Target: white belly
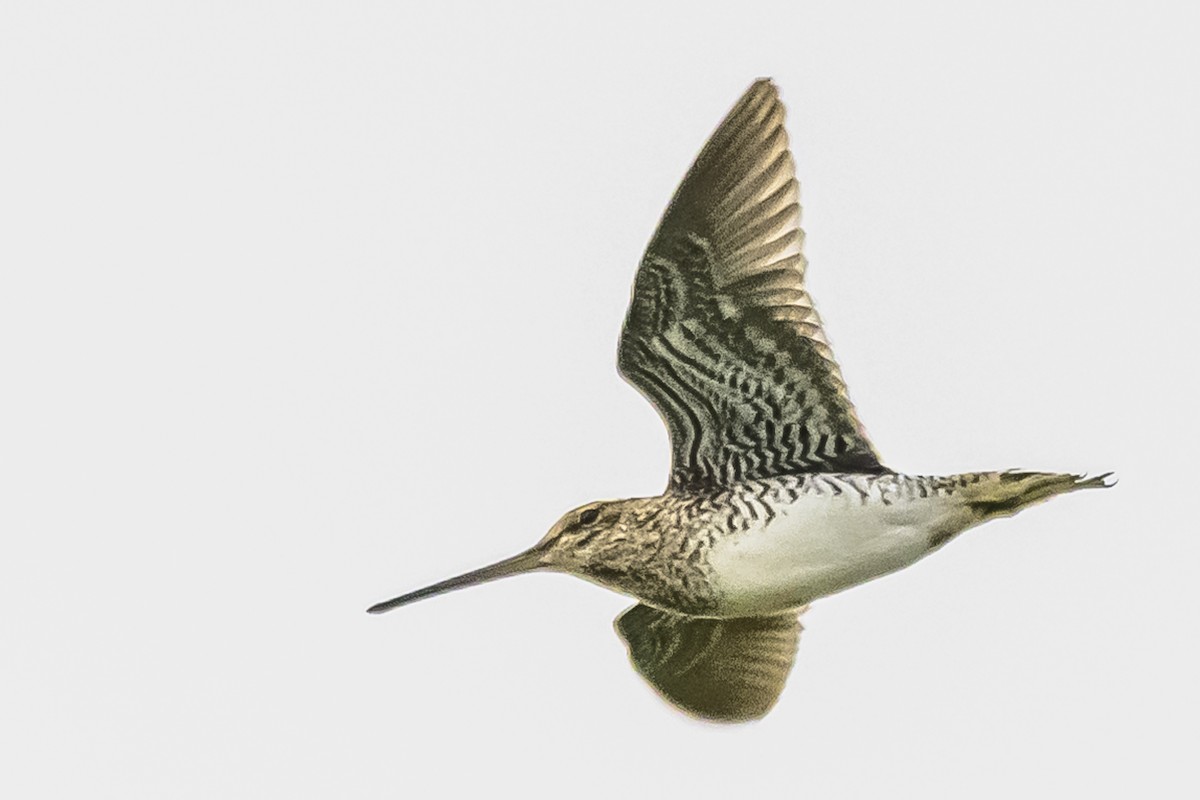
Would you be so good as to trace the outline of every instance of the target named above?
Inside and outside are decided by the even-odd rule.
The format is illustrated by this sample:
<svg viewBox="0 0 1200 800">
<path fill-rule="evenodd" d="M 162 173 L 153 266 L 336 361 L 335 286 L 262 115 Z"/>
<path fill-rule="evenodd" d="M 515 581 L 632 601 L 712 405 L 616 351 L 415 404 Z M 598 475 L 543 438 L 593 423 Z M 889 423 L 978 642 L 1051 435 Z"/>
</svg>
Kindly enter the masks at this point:
<svg viewBox="0 0 1200 800">
<path fill-rule="evenodd" d="M 719 610 L 722 616 L 750 616 L 786 610 L 912 564 L 953 535 L 973 522 L 962 513 L 960 504 L 947 498 L 916 498 L 892 497 L 889 504 L 875 491 L 865 498 L 853 491 L 840 494 L 803 494 L 790 504 L 774 507 L 775 518 L 758 520 L 749 529 L 720 538 L 709 553 L 709 562 L 719 597 Z"/>
</svg>

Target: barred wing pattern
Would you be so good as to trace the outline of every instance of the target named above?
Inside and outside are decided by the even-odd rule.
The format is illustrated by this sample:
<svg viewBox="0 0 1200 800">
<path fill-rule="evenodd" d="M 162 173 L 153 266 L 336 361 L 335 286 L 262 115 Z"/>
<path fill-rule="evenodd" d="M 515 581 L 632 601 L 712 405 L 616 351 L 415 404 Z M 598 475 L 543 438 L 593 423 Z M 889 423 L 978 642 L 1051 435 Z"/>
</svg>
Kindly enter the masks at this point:
<svg viewBox="0 0 1200 800">
<path fill-rule="evenodd" d="M 638 603 L 616 619 L 615 627 L 628 646 L 630 658 L 638 672 L 669 702 L 698 717 L 716 721 L 733 722 L 761 718 L 775 705 L 793 664 L 802 627 L 798 619 L 804 608 L 777 616 L 728 619 L 700 618 L 677 614 Z"/>
<path fill-rule="evenodd" d="M 763 79 L 753 84 L 717 129 L 682 182 L 644 256 L 621 337 L 619 364 L 622 374 L 651 400 L 667 422 L 673 449 L 671 489 L 689 491 L 782 474 L 825 471 L 884 472 L 858 420 L 803 279 L 806 265 L 801 249 L 799 190 L 784 124 L 784 110 L 774 85 Z"/>
</svg>

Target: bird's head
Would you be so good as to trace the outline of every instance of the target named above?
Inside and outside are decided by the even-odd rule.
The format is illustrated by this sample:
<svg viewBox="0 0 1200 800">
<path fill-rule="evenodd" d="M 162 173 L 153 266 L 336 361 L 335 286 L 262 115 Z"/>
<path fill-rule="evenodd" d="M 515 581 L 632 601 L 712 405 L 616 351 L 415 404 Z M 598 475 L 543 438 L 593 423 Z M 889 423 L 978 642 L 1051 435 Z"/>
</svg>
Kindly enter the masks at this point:
<svg viewBox="0 0 1200 800">
<path fill-rule="evenodd" d="M 381 613 L 418 600 L 512 575 L 541 570 L 551 570 L 592 577 L 596 563 L 612 563 L 617 552 L 628 548 L 630 530 L 636 523 L 636 501 L 620 500 L 588 503 L 565 514 L 536 545 L 514 556 L 484 567 L 377 604 L 367 610 L 371 613 Z"/>
</svg>

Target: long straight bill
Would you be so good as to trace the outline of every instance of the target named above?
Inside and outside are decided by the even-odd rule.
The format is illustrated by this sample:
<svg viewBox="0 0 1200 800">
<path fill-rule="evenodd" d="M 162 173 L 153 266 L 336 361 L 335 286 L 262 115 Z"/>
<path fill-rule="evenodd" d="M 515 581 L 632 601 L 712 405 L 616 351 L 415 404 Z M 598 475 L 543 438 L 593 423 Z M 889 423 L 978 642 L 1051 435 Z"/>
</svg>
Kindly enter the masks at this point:
<svg viewBox="0 0 1200 800">
<path fill-rule="evenodd" d="M 534 570 L 540 567 L 540 552 L 535 548 L 488 566 L 463 574 L 377 604 L 367 609 L 368 613 L 379 614 L 422 599 L 509 576 Z"/>
</svg>

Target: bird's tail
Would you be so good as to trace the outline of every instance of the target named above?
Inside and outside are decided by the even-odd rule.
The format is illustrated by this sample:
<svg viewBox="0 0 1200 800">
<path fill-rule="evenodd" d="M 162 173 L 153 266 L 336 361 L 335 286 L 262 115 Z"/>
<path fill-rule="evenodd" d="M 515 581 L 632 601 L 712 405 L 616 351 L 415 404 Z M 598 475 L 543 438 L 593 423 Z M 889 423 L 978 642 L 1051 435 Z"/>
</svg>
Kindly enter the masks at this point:
<svg viewBox="0 0 1200 800">
<path fill-rule="evenodd" d="M 983 519 L 1012 515 L 1029 506 L 1046 500 L 1057 495 L 1083 489 L 1112 487 L 1117 481 L 1108 482 L 1111 472 L 1092 477 L 1080 474 L 1015 471 L 989 473 L 971 487 L 973 496 L 967 499 L 967 506 Z"/>
</svg>

